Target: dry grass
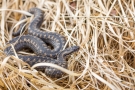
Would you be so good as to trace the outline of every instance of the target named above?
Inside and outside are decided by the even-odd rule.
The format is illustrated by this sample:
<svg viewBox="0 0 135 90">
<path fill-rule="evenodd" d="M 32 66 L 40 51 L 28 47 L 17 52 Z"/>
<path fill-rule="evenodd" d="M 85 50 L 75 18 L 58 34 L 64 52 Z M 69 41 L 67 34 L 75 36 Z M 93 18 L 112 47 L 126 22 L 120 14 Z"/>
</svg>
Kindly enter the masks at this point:
<svg viewBox="0 0 135 90">
<path fill-rule="evenodd" d="M 76 90 L 80 89 L 87 90 L 135 90 L 135 50 L 134 52 L 135 46 L 135 42 L 134 38 L 135 32 L 134 33 L 135 9 L 135 0 L 78 0 L 72 3 L 71 4 L 72 0 L 0 0 L 0 6 L 2 7 L 0 10 L 0 56 L 0 88 L 3 90 L 34 90 L 38 89 L 43 90 L 56 90 L 54 89 L 63 90 Z M 68 65 L 69 63 L 67 74 L 63 77 L 59 79 L 53 79 L 49 78 L 45 75 L 43 73 L 39 73 L 35 70 L 31 70 L 30 68 L 25 68 L 26 64 L 19 59 L 13 56 L 7 57 L 3 51 L 6 46 L 6 42 L 12 39 L 12 31 L 16 29 L 17 31 L 17 27 L 22 21 L 19 22 L 20 16 L 24 14 L 31 15 L 26 11 L 33 7 L 38 7 L 42 9 L 45 13 L 45 19 L 42 25 L 41 30 L 48 31 L 57 32 L 65 36 L 67 40 L 65 47 L 74 46 L 72 45 L 77 45 L 81 47 L 79 51 L 71 55 L 68 59 Z M 32 18 L 27 20 L 26 27 L 32 19 Z M 68 72 L 73 71 L 74 73 Z M 73 8 L 69 7 L 72 6 Z"/>
</svg>

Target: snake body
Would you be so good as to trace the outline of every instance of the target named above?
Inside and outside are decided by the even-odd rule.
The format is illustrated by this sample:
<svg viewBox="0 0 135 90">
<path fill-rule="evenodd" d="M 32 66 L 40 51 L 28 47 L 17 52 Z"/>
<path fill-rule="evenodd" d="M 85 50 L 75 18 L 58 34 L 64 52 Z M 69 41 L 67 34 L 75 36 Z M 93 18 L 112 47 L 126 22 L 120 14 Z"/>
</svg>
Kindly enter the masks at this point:
<svg viewBox="0 0 135 90">
<path fill-rule="evenodd" d="M 39 29 L 43 21 L 43 14 L 42 10 L 41 10 L 37 8 L 33 8 L 28 11 L 35 16 L 33 20 L 30 24 L 28 29 L 28 33 L 29 35 L 17 36 L 22 32 L 21 31 L 22 27 L 24 24 L 24 23 L 21 24 L 19 30 L 12 35 L 16 36 L 18 37 L 16 37 L 9 41 L 9 44 L 13 44 L 14 46 L 15 51 L 17 52 L 25 48 L 29 48 L 37 55 L 22 55 L 18 54 L 18 57 L 27 63 L 31 66 L 37 63 L 45 62 L 50 63 L 56 64 L 64 68 L 67 68 L 67 61 L 65 60 L 67 55 L 71 54 L 76 51 L 79 50 L 79 46 L 72 46 L 63 50 L 63 47 L 65 43 L 65 41 L 64 37 L 57 33 L 51 32 L 44 32 Z M 56 69 L 49 66 L 40 66 L 42 67 L 37 67 L 36 69 L 43 72 L 47 75 L 53 78 L 58 78 L 62 77 L 63 73 L 62 71 Z M 6 55 L 14 55 L 14 52 L 11 46 L 7 46 L 4 51 Z M 47 48 L 47 44 L 52 45 L 53 47 L 53 49 L 52 49 L 48 47 Z M 20 19 L 23 19 L 27 16 L 24 16 Z"/>
<path fill-rule="evenodd" d="M 25 48 L 30 48 L 32 51 L 33 49 L 33 51 L 36 55 L 43 56 L 50 56 L 50 53 L 47 53 L 46 50 L 48 49 L 46 45 L 41 39 L 36 37 L 37 36 L 26 35 L 22 35 L 24 36 L 19 37 L 21 36 L 18 36 L 9 41 L 10 44 L 14 44 L 14 47 L 16 51 L 17 52 Z M 14 53 L 11 48 L 11 47 L 12 46 L 8 47 L 5 49 L 5 53 L 8 54 L 9 52 L 10 55 L 14 55 Z"/>
<path fill-rule="evenodd" d="M 34 56 L 30 55 L 32 56 L 28 55 L 20 55 L 19 53 L 18 57 L 23 60 L 23 61 L 27 63 L 31 66 L 35 65 L 33 64 L 44 62 L 56 64 L 64 68 L 67 68 L 67 64 L 68 65 L 66 60 L 65 60 L 67 55 L 68 55 L 78 50 L 80 48 L 77 46 L 73 46 L 69 48 L 67 48 L 64 50 L 60 51 L 58 55 L 57 54 L 57 59 L 54 59 L 50 57 L 45 57 L 42 55 L 43 56 L 39 55 L 45 52 L 42 52 L 44 48 L 44 43 L 41 39 L 34 36 L 28 35 L 23 36 L 14 38 L 8 43 L 13 44 L 14 44 L 14 48 L 16 52 L 17 52 L 25 48 L 29 48 L 34 51 L 35 54 L 39 56 L 32 55 Z M 39 71 L 41 71 L 45 73 L 47 75 L 53 78 L 59 78 L 63 76 L 61 75 L 65 74 L 61 71 L 51 67 L 46 66 L 46 67 L 44 66 L 39 67 L 35 68 Z M 6 55 L 14 55 L 14 52 L 11 46 L 7 46 L 9 47 L 5 48 L 4 53 L 5 51 Z M 38 43 L 35 42 L 39 41 L 38 42 Z"/>
<path fill-rule="evenodd" d="M 65 42 L 66 42 L 64 37 L 61 35 L 55 32 L 44 32 L 39 29 L 43 21 L 43 11 L 38 8 L 33 8 L 28 11 L 29 12 L 35 16 L 33 20 L 30 24 L 28 30 L 28 34 L 39 37 L 41 39 L 46 43 L 50 45 L 52 45 L 53 49 L 46 48 L 45 51 L 45 53 L 46 51 L 48 55 L 52 57 L 56 57 L 59 52 L 63 49 Z M 25 23 L 22 23 L 20 26 L 19 30 L 16 32 L 12 34 L 15 36 L 16 36 L 20 34 L 23 26 Z M 23 19 L 27 16 L 24 16 L 20 19 Z"/>
</svg>

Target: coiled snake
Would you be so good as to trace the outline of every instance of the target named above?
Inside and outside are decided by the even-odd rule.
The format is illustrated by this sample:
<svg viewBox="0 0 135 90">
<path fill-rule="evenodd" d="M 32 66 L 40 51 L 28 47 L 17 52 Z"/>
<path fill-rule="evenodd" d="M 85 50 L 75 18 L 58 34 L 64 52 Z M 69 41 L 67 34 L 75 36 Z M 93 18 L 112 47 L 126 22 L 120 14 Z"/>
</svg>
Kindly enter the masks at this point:
<svg viewBox="0 0 135 90">
<path fill-rule="evenodd" d="M 65 43 L 65 41 L 64 37 L 59 34 L 52 32 L 46 32 L 40 31 L 39 27 L 40 27 L 43 21 L 43 14 L 42 10 L 41 10 L 37 8 L 33 8 L 28 11 L 33 14 L 34 14 L 35 18 L 33 20 L 30 24 L 28 29 L 28 33 L 29 35 L 18 36 L 16 35 L 19 35 L 21 33 L 21 29 L 24 24 L 24 23 L 21 24 L 19 30 L 12 35 L 16 36 L 18 37 L 16 37 L 9 41 L 10 44 L 14 44 L 14 48 L 16 51 L 17 52 L 25 48 L 29 48 L 38 56 L 26 55 L 20 55 L 19 53 L 18 57 L 27 63 L 31 66 L 37 63 L 42 62 L 46 62 L 56 64 L 62 67 L 67 68 L 67 61 L 65 59 L 66 56 L 78 50 L 79 50 L 79 46 L 72 46 L 63 50 L 62 50 Z M 38 70 L 43 72 L 47 75 L 53 78 L 61 78 L 64 73 L 61 71 L 51 67 L 45 66 L 47 67 L 40 66 L 42 67 L 35 68 Z M 6 48 L 5 49 L 4 51 L 6 55 L 14 55 L 14 54 L 13 50 L 11 46 L 10 46 Z M 53 49 L 47 47 L 47 43 L 48 44 L 53 46 Z M 24 19 L 26 17 L 24 16 L 20 19 Z"/>
<path fill-rule="evenodd" d="M 47 49 L 45 49 L 46 55 L 47 56 L 55 57 L 63 48 L 65 43 L 66 42 L 64 37 L 59 34 L 55 32 L 56 33 L 52 32 L 44 32 L 39 29 L 39 28 L 41 25 L 43 21 L 43 15 L 44 15 L 43 11 L 37 8 L 33 8 L 28 11 L 33 14 L 34 14 L 35 18 L 33 20 L 30 24 L 28 30 L 28 34 L 39 37 L 40 38 L 46 43 L 47 43 L 53 46 L 54 49 L 45 48 Z M 20 34 L 21 32 L 21 30 L 23 26 L 25 23 L 22 23 L 20 26 L 19 30 L 15 33 L 12 34 L 15 36 L 16 36 Z M 24 16 L 20 19 L 23 19 L 27 16 Z"/>
</svg>

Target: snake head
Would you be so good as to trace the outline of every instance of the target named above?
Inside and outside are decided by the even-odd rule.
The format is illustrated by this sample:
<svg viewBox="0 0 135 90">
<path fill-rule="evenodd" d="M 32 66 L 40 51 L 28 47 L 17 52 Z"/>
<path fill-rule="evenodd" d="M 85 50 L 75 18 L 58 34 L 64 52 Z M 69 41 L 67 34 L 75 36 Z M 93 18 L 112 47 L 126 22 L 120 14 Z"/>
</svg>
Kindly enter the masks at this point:
<svg viewBox="0 0 135 90">
<path fill-rule="evenodd" d="M 79 50 L 80 47 L 78 46 L 72 46 L 68 48 L 63 51 L 67 53 L 64 54 L 70 54 L 74 52 Z"/>
<path fill-rule="evenodd" d="M 60 59 L 63 60 L 65 56 L 66 57 L 68 55 L 72 54 L 74 52 L 78 51 L 80 47 L 78 46 L 72 46 L 68 48 L 67 48 L 59 53 L 58 55 L 58 59 L 62 58 Z"/>
</svg>

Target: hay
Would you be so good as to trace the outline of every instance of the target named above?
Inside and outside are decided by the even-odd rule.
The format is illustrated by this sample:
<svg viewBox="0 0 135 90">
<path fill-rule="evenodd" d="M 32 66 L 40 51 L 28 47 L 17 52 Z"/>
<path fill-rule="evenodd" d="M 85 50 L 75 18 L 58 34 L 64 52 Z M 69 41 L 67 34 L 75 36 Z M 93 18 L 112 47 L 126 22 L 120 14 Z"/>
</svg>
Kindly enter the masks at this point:
<svg viewBox="0 0 135 90">
<path fill-rule="evenodd" d="M 0 0 L 0 6 L 2 7 L 0 10 L 0 42 L 0 88 L 3 90 L 8 90 L 6 89 L 13 90 L 34 90 L 38 89 L 43 90 L 76 90 L 80 89 L 87 90 L 131 90 L 135 89 L 135 57 L 134 48 L 135 50 L 134 29 L 134 25 L 135 17 L 134 19 L 135 4 L 135 0 L 79 0 L 75 1 L 69 0 Z M 27 12 L 28 8 L 29 9 L 33 7 L 37 7 L 41 9 L 45 12 L 45 19 L 42 25 L 41 30 L 48 31 L 57 32 L 65 36 L 67 41 L 65 45 L 65 48 L 70 46 L 77 45 L 81 47 L 79 51 L 69 56 L 68 61 L 68 69 L 65 76 L 59 79 L 53 79 L 49 78 L 44 74 L 35 70 L 31 69 L 28 65 L 16 57 L 14 56 L 6 56 L 3 51 L 6 46 L 6 42 L 12 39 L 12 34 L 13 30 L 17 30 L 18 25 L 24 21 L 19 21 L 22 14 L 32 15 Z M 32 18 L 27 19 L 26 28 L 32 19 Z M 54 67 L 58 67 L 54 65 Z"/>
</svg>

